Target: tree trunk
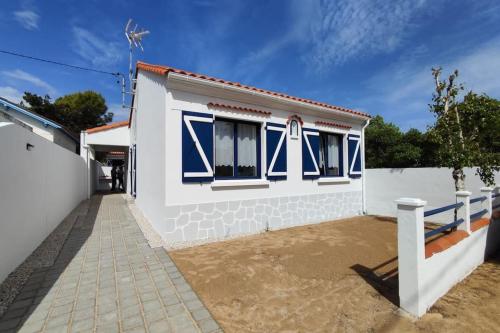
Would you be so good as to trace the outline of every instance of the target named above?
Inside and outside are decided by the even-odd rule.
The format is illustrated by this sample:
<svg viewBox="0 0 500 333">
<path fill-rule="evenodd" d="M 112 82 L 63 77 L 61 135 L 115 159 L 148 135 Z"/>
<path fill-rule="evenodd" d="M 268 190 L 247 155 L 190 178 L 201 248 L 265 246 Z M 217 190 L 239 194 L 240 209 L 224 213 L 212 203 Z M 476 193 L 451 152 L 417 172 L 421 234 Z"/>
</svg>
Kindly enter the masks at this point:
<svg viewBox="0 0 500 333">
<path fill-rule="evenodd" d="M 452 171 L 453 178 L 455 181 L 455 187 L 456 191 L 460 191 L 465 190 L 465 175 L 462 168 L 454 168 L 453 173 Z"/>
</svg>

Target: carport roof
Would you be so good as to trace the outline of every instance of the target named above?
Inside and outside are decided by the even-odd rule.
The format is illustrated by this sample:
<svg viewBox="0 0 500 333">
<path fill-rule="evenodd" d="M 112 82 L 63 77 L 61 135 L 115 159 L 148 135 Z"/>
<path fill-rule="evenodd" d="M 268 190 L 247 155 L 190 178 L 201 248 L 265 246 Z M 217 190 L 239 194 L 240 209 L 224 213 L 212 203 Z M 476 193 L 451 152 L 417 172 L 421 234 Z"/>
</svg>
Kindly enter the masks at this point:
<svg viewBox="0 0 500 333">
<path fill-rule="evenodd" d="M 127 126 L 129 125 L 129 121 L 127 119 L 126 121 L 122 121 L 108 124 L 106 125 L 88 129 L 85 132 L 90 134 L 102 131 L 104 131 L 116 128 Z"/>
</svg>

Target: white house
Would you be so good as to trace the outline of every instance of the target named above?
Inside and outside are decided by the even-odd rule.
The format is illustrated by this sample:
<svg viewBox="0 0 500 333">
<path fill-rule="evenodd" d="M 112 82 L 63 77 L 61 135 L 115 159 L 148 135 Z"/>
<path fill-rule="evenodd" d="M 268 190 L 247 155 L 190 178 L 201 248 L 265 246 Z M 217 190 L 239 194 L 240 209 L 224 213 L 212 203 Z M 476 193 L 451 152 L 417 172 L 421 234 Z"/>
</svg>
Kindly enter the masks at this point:
<svg viewBox="0 0 500 333">
<path fill-rule="evenodd" d="M 129 121 L 120 121 L 82 131 L 80 135 L 80 154 L 87 164 L 88 172 L 88 198 L 96 191 L 105 191 L 111 189 L 111 171 L 112 165 L 124 165 L 125 184 L 127 183 L 128 175 L 128 154 L 130 142 Z"/>
<path fill-rule="evenodd" d="M 8 121 L 12 122 L 12 118 L 26 125 L 36 134 L 77 154 L 77 148 L 79 147 L 79 143 L 77 139 L 61 125 L 51 120 L 30 111 L 4 98 L 0 98 L 0 120 Z"/>
<path fill-rule="evenodd" d="M 361 112 L 261 89 L 168 67 L 137 62 L 136 92 L 133 100 L 130 121 L 131 133 L 130 166 L 132 170 L 131 191 L 136 197 L 136 204 L 166 242 L 172 244 L 219 238 L 324 221 L 361 214 L 364 209 L 364 163 L 363 134 L 371 116 Z"/>
</svg>

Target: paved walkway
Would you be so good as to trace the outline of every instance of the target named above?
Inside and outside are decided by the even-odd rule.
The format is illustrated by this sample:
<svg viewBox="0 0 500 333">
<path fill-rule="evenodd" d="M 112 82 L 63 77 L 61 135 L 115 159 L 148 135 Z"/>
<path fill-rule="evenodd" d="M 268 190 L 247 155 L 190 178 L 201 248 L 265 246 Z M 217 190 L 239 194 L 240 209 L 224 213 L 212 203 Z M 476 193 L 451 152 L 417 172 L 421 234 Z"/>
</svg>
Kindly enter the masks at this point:
<svg viewBox="0 0 500 333">
<path fill-rule="evenodd" d="M 35 271 L 0 321 L 0 332 L 184 332 L 223 332 L 216 323 L 176 267 L 164 249 L 160 248 L 151 249 L 120 194 L 96 195 L 92 197 L 87 215 L 76 222 L 53 266 Z"/>
</svg>

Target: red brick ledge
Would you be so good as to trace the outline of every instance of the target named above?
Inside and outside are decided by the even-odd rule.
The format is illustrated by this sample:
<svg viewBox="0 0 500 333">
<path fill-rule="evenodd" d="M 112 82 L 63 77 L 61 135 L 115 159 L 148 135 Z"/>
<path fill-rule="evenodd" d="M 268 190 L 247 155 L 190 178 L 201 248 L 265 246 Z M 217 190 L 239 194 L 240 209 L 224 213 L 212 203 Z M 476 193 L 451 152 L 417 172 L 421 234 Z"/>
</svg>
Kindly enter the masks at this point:
<svg viewBox="0 0 500 333">
<path fill-rule="evenodd" d="M 337 123 L 331 122 L 320 121 L 316 121 L 315 124 L 318 125 L 333 127 L 336 127 L 346 129 L 351 129 L 352 127 L 350 126 Z"/>
<path fill-rule="evenodd" d="M 478 230 L 490 224 L 490 219 L 486 218 L 481 218 L 471 223 L 471 231 L 473 232 Z"/>
<path fill-rule="evenodd" d="M 213 108 L 220 108 L 231 109 L 233 110 L 246 112 L 255 113 L 267 116 L 269 116 L 273 113 L 266 111 L 255 109 L 245 107 L 235 106 L 225 104 L 215 103 L 208 103 L 207 106 Z"/>
<path fill-rule="evenodd" d="M 451 233 L 431 241 L 425 245 L 425 259 L 429 258 L 435 254 L 444 251 L 449 248 L 458 243 L 469 236 L 467 232 L 462 230 L 452 231 Z"/>
</svg>

